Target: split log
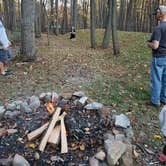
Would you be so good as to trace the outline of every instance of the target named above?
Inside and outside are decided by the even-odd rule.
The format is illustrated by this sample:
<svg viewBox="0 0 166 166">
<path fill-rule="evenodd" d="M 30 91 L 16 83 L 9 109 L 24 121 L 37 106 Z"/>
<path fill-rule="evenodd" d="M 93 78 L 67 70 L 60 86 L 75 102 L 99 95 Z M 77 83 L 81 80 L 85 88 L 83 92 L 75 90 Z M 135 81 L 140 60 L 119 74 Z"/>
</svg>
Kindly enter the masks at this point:
<svg viewBox="0 0 166 166">
<path fill-rule="evenodd" d="M 54 129 L 55 125 L 58 120 L 58 117 L 61 111 L 61 109 L 62 108 L 58 107 L 57 108 L 53 115 L 52 119 L 46 132 L 39 146 L 39 150 L 43 152 L 47 143 L 48 140 L 51 134 L 53 129 Z"/>
<path fill-rule="evenodd" d="M 52 144 L 54 146 L 58 145 L 60 141 L 60 134 L 61 126 L 59 125 L 57 125 L 53 130 L 48 140 L 48 143 Z"/>
<path fill-rule="evenodd" d="M 36 138 L 42 134 L 44 130 L 45 131 L 46 130 L 49 124 L 49 122 L 45 123 L 44 125 L 37 129 L 33 131 L 27 135 L 28 139 L 28 141 L 34 140 Z"/>
<path fill-rule="evenodd" d="M 64 116 L 62 116 L 61 121 L 61 153 L 67 153 L 68 151 L 67 139 L 66 130 L 64 122 Z"/>
</svg>

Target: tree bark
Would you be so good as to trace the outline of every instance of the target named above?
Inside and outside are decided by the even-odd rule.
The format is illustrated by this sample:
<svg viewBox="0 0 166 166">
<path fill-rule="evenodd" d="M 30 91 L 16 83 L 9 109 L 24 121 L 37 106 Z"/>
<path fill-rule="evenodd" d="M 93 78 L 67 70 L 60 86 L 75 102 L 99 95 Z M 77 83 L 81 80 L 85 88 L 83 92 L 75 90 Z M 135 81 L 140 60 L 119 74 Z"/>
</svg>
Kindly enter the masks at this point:
<svg viewBox="0 0 166 166">
<path fill-rule="evenodd" d="M 68 30 L 68 23 L 67 10 L 67 0 L 65 0 L 64 3 L 63 15 L 62 26 L 62 34 L 65 34 Z"/>
<path fill-rule="evenodd" d="M 76 31 L 77 19 L 77 0 L 73 0 L 72 5 L 72 26 Z"/>
<path fill-rule="evenodd" d="M 40 38 L 41 36 L 41 7 L 39 2 L 37 1 L 36 1 L 35 16 L 35 36 L 36 38 Z"/>
<path fill-rule="evenodd" d="M 21 51 L 23 59 L 23 61 L 34 61 L 36 58 L 35 41 L 34 33 L 34 29 L 35 11 L 35 1 L 33 0 L 22 0 L 21 3 L 21 34 L 22 40 Z"/>
<path fill-rule="evenodd" d="M 117 11 L 116 4 L 116 0 L 111 0 L 112 4 L 112 37 L 113 45 L 114 55 L 118 55 L 120 52 L 119 44 L 117 30 Z"/>
<path fill-rule="evenodd" d="M 90 0 L 90 28 L 91 42 L 91 46 L 92 48 L 96 48 L 96 35 L 95 30 L 96 16 L 96 5 L 95 0 Z"/>
<path fill-rule="evenodd" d="M 56 30 L 55 34 L 58 35 L 59 33 L 59 23 L 58 19 L 59 15 L 59 11 L 58 8 L 59 10 L 58 4 L 58 0 L 56 0 Z"/>
<path fill-rule="evenodd" d="M 112 17 L 111 19 L 112 15 L 112 9 L 111 4 L 112 6 L 111 0 L 108 0 L 108 10 L 107 23 L 104 36 L 103 40 L 102 45 L 103 48 L 107 48 L 109 44 L 110 40 L 111 32 L 111 21 Z"/>
</svg>

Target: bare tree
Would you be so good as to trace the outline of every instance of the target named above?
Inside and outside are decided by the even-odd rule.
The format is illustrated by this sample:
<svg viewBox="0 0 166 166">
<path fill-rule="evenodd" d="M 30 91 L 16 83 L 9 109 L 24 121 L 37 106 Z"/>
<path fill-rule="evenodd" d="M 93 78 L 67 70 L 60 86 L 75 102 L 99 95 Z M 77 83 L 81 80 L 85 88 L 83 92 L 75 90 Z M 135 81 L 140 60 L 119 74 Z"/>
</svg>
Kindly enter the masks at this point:
<svg viewBox="0 0 166 166">
<path fill-rule="evenodd" d="M 112 8 L 111 4 L 112 6 L 111 0 L 108 0 L 108 10 L 107 23 L 104 36 L 103 40 L 102 45 L 103 48 L 107 48 L 109 44 L 110 40 L 111 32 L 111 21 L 112 17 L 111 19 L 112 15 Z"/>
<path fill-rule="evenodd" d="M 111 0 L 112 4 L 112 37 L 113 45 L 114 55 L 116 55 L 120 53 L 119 43 L 118 39 L 117 28 L 117 13 L 116 0 Z"/>
<path fill-rule="evenodd" d="M 96 17 L 96 5 L 95 0 L 90 0 L 90 32 L 91 38 L 90 36 L 91 42 L 91 46 L 92 48 L 96 48 L 96 36 L 95 31 Z"/>
<path fill-rule="evenodd" d="M 21 3 L 21 33 L 22 41 L 21 50 L 22 56 L 24 61 L 34 61 L 36 58 L 35 41 L 34 33 L 34 29 L 35 11 L 35 0 L 22 0 Z"/>
</svg>

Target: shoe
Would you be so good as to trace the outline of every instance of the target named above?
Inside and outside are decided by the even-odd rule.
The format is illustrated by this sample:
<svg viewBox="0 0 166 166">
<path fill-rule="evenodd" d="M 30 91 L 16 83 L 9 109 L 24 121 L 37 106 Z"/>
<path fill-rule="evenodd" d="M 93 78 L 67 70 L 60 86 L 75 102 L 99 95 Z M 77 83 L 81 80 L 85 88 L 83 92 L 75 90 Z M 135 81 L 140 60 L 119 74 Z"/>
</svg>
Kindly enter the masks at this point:
<svg viewBox="0 0 166 166">
<path fill-rule="evenodd" d="M 4 72 L 12 72 L 10 71 L 12 70 L 8 69 Z"/>
<path fill-rule="evenodd" d="M 160 105 L 152 103 L 150 100 L 146 100 L 148 101 L 145 101 L 145 105 L 152 106 L 158 108 L 160 107 Z"/>
<path fill-rule="evenodd" d="M 161 101 L 159 102 L 163 105 L 166 105 L 166 102 Z"/>
<path fill-rule="evenodd" d="M 9 72 L 5 72 L 5 74 L 0 74 L 3 76 L 7 77 L 13 75 Z"/>
</svg>

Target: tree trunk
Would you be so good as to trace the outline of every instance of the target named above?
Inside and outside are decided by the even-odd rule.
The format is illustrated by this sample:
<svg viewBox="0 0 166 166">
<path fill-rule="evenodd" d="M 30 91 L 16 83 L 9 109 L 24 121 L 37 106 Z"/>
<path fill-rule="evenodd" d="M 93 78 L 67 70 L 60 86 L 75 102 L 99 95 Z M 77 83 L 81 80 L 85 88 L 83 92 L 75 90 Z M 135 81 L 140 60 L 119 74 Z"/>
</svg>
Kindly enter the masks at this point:
<svg viewBox="0 0 166 166">
<path fill-rule="evenodd" d="M 34 61 L 36 58 L 35 41 L 34 33 L 34 29 L 35 11 L 35 0 L 22 0 L 21 3 L 21 18 L 22 16 L 21 23 L 21 34 L 22 40 L 21 51 L 23 59 L 23 61 Z"/>
<path fill-rule="evenodd" d="M 35 36 L 36 38 L 40 38 L 41 36 L 41 7 L 39 2 L 37 1 L 36 0 L 35 14 Z"/>
<path fill-rule="evenodd" d="M 96 5 L 95 0 L 90 0 L 90 27 L 91 41 L 91 46 L 92 48 L 96 48 L 96 37 L 95 30 L 96 16 Z"/>
<path fill-rule="evenodd" d="M 67 0 L 65 0 L 64 5 L 63 14 L 62 27 L 62 34 L 65 34 L 68 30 L 68 23 L 67 10 Z"/>
<path fill-rule="evenodd" d="M 117 20 L 116 16 L 117 18 L 116 14 L 117 16 L 116 0 L 111 0 L 112 4 L 112 37 L 113 45 L 114 55 L 118 55 L 120 52 L 119 44 L 117 30 Z"/>
<path fill-rule="evenodd" d="M 72 7 L 72 25 L 73 29 L 75 29 L 76 31 L 77 19 L 77 0 L 73 0 Z"/>
<path fill-rule="evenodd" d="M 58 0 L 56 0 L 56 30 L 55 34 L 58 35 L 59 33 L 59 23 L 58 19 L 59 15 L 59 12 L 58 7 L 59 9 L 58 4 Z"/>
<path fill-rule="evenodd" d="M 10 24 L 9 23 L 10 27 L 11 32 L 12 31 L 16 31 L 16 17 L 15 4 L 15 0 L 9 0 L 9 14 L 10 12 L 9 19 L 10 20 L 9 22 Z"/>
<path fill-rule="evenodd" d="M 112 9 L 111 4 L 112 6 L 111 0 L 108 0 L 108 10 L 107 23 L 104 36 L 103 40 L 102 45 L 103 48 L 107 48 L 109 44 L 110 40 L 111 32 L 111 21 L 112 13 Z"/>
</svg>

